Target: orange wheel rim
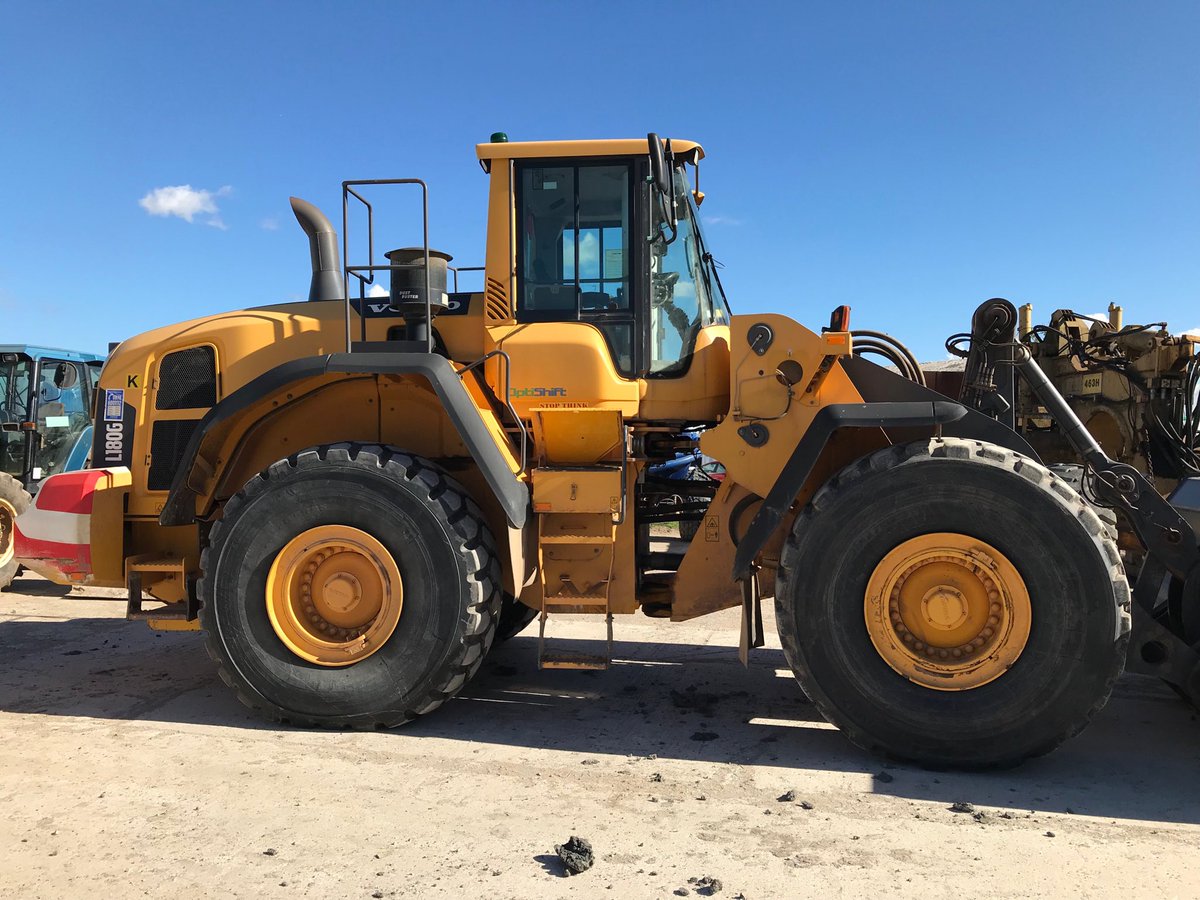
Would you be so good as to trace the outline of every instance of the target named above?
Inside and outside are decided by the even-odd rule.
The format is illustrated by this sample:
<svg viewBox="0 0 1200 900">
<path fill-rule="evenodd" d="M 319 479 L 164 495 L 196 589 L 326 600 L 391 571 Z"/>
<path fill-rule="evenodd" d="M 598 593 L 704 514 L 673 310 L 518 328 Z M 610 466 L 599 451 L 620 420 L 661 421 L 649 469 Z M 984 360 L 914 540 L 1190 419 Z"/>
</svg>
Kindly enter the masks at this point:
<svg viewBox="0 0 1200 900">
<path fill-rule="evenodd" d="M 893 670 L 915 683 L 931 689 L 951 691 L 974 689 L 1001 677 L 1013 665 L 1028 643 L 1032 618 L 1030 598 L 1023 579 L 1010 561 L 990 544 L 960 533 L 938 532 L 907 540 L 885 555 L 871 575 L 866 592 L 864 610 L 868 634 L 878 654 Z"/>
<path fill-rule="evenodd" d="M 0 567 L 8 564 L 13 558 L 15 551 L 15 523 L 18 515 L 16 509 L 6 500 L 0 499 Z"/>
<path fill-rule="evenodd" d="M 397 565 L 388 550 L 373 536 L 351 526 L 327 525 L 307 530 L 289 541 L 278 553 L 268 574 L 266 592 L 267 613 L 278 637 L 293 654 L 309 662 L 326 667 L 343 667 L 360 661 L 375 653 L 391 637 L 399 621 L 403 603 L 402 579 Z"/>
</svg>

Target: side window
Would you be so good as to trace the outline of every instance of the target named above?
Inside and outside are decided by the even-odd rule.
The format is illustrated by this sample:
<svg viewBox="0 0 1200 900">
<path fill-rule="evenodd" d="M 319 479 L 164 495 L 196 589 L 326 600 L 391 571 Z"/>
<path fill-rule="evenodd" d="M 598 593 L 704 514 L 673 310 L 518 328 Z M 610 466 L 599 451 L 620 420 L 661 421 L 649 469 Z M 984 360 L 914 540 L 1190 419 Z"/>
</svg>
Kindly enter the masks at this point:
<svg viewBox="0 0 1200 900">
<path fill-rule="evenodd" d="M 521 280 L 517 306 L 518 322 L 589 321 L 604 333 L 618 371 L 628 376 L 632 371 L 633 307 L 630 255 L 631 237 L 631 174 L 629 164 L 568 164 L 548 165 L 529 163 L 518 166 L 518 263 Z"/>
<path fill-rule="evenodd" d="M 90 420 L 87 410 L 83 387 L 84 379 L 79 364 L 45 359 L 39 367 L 37 428 L 40 443 L 35 454 L 34 478 L 39 478 L 67 470 L 69 460 Z"/>
</svg>

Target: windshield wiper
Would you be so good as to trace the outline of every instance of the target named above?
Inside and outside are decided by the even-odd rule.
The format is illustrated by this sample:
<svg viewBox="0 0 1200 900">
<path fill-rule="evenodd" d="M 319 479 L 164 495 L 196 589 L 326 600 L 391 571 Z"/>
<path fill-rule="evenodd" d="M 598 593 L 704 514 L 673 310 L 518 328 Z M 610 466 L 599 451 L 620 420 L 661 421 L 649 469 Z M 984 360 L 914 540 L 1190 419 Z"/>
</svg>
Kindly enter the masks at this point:
<svg viewBox="0 0 1200 900">
<path fill-rule="evenodd" d="M 709 288 L 709 292 L 711 297 L 711 284 L 708 280 L 708 275 L 710 271 L 712 276 L 716 281 L 717 287 L 725 306 L 729 305 L 721 282 L 717 270 L 722 264 L 715 260 L 711 252 L 704 250 L 702 256 L 702 260 L 707 264 L 705 268 L 706 276 L 706 283 Z"/>
</svg>

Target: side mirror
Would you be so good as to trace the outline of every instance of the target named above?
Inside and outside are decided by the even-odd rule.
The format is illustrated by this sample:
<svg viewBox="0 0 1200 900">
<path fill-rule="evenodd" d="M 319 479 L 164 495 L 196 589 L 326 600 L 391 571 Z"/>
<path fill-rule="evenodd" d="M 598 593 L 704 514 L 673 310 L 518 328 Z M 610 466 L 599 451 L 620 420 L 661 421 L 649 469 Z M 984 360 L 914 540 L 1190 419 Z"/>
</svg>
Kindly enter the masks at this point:
<svg viewBox="0 0 1200 900">
<path fill-rule="evenodd" d="M 78 379 L 78 373 L 76 367 L 69 363 L 61 363 L 56 367 L 53 379 L 55 386 L 62 390 L 67 390 L 74 387 Z"/>
<path fill-rule="evenodd" d="M 652 180 L 659 193 L 666 197 L 670 192 L 670 183 L 667 175 L 663 144 L 656 133 L 648 133 L 648 144 Z"/>
</svg>

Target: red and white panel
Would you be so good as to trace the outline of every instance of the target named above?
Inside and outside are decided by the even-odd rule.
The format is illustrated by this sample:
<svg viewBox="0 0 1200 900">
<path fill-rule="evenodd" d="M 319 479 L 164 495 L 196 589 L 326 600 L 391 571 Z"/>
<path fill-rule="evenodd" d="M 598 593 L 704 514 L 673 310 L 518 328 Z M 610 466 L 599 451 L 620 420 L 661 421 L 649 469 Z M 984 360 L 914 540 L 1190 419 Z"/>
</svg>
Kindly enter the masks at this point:
<svg viewBox="0 0 1200 900">
<path fill-rule="evenodd" d="M 94 493 L 100 487 L 109 485 L 112 476 L 107 469 L 92 469 L 54 475 L 43 482 L 31 506 L 17 518 L 15 529 L 15 557 L 19 563 L 51 580 L 61 583 L 89 583 L 92 575 L 91 544 L 91 521 Z"/>
</svg>

